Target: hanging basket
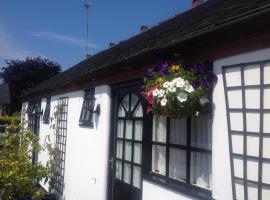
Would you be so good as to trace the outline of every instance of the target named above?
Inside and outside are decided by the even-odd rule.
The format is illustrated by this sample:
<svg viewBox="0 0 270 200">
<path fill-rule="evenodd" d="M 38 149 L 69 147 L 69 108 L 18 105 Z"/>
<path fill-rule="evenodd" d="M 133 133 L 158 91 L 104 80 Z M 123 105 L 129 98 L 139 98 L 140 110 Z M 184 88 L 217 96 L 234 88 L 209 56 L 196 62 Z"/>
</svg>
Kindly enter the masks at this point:
<svg viewBox="0 0 270 200">
<path fill-rule="evenodd" d="M 198 114 L 205 106 L 209 101 L 209 91 L 211 90 L 213 81 L 216 80 L 216 76 L 212 72 L 201 65 L 196 65 L 193 67 L 185 67 L 180 64 L 182 63 L 175 63 L 163 62 L 149 68 L 147 73 L 144 75 L 143 82 L 144 82 L 142 94 L 148 103 L 148 108 L 147 112 L 152 112 L 153 114 L 162 115 L 172 118 L 180 118 Z"/>
</svg>

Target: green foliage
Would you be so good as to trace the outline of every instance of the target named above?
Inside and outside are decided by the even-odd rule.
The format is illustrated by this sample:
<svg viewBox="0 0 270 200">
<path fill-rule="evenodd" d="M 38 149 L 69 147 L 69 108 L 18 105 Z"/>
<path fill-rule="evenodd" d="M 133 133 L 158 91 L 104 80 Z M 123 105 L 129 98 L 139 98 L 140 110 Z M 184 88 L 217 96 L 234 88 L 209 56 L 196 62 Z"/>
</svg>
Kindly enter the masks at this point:
<svg viewBox="0 0 270 200">
<path fill-rule="evenodd" d="M 13 113 L 21 109 L 21 96 L 25 91 L 54 76 L 62 70 L 59 64 L 51 61 L 47 59 L 43 59 L 39 57 L 35 58 L 27 58 L 24 60 L 14 60 L 6 61 L 7 66 L 1 68 L 2 73 L 0 73 L 0 78 L 2 78 L 4 83 L 8 84 L 10 89 L 11 101 L 11 112 Z"/>
<path fill-rule="evenodd" d="M 12 124 L 13 121 L 15 124 L 19 124 L 20 122 L 20 115 L 14 115 L 12 116 L 0 116 L 0 125 L 8 125 Z"/>
<path fill-rule="evenodd" d="M 3 200 L 12 200 L 30 195 L 36 194 L 38 190 L 37 186 L 38 182 L 44 179 L 48 179 L 50 174 L 50 170 L 49 166 L 45 167 L 40 163 L 31 163 L 32 152 L 34 151 L 38 153 L 43 148 L 39 145 L 39 141 L 37 136 L 31 132 L 23 128 L 23 126 L 13 123 L 7 127 L 5 132 L 0 134 L 4 140 L 0 140 L 0 187 L 4 193 L 3 196 Z"/>
</svg>

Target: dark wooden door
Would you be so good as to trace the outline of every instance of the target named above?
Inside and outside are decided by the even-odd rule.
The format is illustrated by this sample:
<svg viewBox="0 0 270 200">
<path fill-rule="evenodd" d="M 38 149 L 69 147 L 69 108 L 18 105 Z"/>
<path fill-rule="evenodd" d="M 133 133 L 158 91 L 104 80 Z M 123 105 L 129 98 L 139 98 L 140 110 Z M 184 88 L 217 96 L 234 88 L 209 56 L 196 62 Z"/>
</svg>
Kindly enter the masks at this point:
<svg viewBox="0 0 270 200">
<path fill-rule="evenodd" d="M 139 94 L 139 86 L 135 84 L 118 88 L 113 91 L 114 99 L 114 117 L 112 128 L 113 128 L 111 150 L 112 150 L 111 159 L 112 170 L 111 175 L 111 195 L 113 200 L 142 200 L 142 195 L 141 189 L 142 187 L 142 180 L 141 176 L 142 168 L 142 144 L 145 119 L 144 121 L 145 111 L 143 101 Z"/>
</svg>

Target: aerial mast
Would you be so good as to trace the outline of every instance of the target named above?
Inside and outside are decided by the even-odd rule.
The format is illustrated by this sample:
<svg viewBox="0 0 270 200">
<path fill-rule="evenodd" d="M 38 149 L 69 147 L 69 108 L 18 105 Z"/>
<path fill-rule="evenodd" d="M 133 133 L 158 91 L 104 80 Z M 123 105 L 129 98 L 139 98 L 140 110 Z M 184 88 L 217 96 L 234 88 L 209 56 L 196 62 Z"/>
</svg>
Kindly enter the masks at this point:
<svg viewBox="0 0 270 200">
<path fill-rule="evenodd" d="M 86 59 L 89 55 L 88 50 L 88 45 L 89 29 L 89 14 L 90 0 L 84 0 L 84 7 L 86 11 L 86 38 L 85 45 L 85 49 Z"/>
</svg>

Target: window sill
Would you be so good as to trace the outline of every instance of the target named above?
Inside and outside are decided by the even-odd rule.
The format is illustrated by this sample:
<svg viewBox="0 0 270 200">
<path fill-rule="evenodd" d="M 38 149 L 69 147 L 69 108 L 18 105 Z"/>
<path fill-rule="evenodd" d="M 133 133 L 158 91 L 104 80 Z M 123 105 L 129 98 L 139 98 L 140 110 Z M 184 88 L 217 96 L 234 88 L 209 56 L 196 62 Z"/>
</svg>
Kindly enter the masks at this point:
<svg viewBox="0 0 270 200">
<path fill-rule="evenodd" d="M 150 174 L 143 174 L 142 177 L 143 179 L 153 183 L 155 183 L 164 187 L 172 190 L 178 192 L 176 193 L 181 193 L 188 196 L 200 199 L 201 200 L 212 200 L 212 191 L 202 188 L 199 187 L 194 185 L 190 185 L 183 182 L 172 179 L 168 180 L 166 180 L 166 177 L 161 176 L 163 175 L 159 175 L 152 173 L 148 173 Z"/>
</svg>

